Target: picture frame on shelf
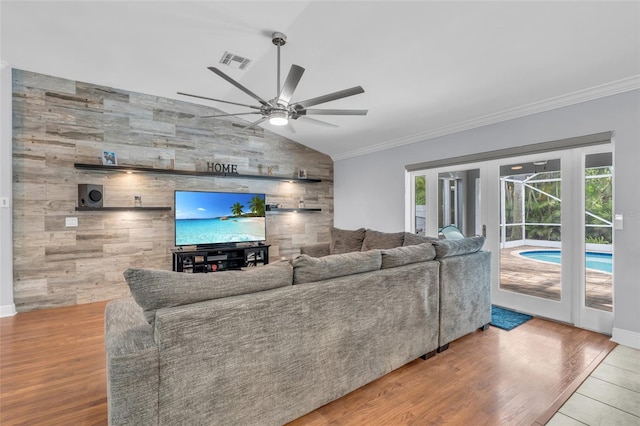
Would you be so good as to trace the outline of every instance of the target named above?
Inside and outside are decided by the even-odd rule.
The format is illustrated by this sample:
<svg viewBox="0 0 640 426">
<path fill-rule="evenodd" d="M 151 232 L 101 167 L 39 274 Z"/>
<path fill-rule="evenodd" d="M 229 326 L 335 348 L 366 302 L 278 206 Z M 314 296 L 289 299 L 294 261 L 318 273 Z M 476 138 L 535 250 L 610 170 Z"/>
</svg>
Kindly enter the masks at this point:
<svg viewBox="0 0 640 426">
<path fill-rule="evenodd" d="M 117 161 L 117 157 L 115 152 L 111 151 L 103 151 L 102 156 L 102 163 L 103 165 L 114 166 L 118 164 Z"/>
<path fill-rule="evenodd" d="M 307 170 L 305 169 L 299 169 L 298 172 L 298 178 L 301 179 L 307 179 L 308 177 Z"/>
</svg>

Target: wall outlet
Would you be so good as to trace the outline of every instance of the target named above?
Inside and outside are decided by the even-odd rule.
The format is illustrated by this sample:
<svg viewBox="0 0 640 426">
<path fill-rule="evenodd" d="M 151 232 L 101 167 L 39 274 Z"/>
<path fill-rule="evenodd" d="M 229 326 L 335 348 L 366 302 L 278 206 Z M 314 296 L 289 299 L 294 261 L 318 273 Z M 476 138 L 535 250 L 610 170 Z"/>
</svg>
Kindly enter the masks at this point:
<svg viewBox="0 0 640 426">
<path fill-rule="evenodd" d="M 66 217 L 65 220 L 65 226 L 68 227 L 77 227 L 78 225 L 78 218 L 76 217 Z"/>
<path fill-rule="evenodd" d="M 9 198 L 7 197 L 0 197 L 0 208 L 8 208 L 10 207 L 9 202 Z"/>
</svg>

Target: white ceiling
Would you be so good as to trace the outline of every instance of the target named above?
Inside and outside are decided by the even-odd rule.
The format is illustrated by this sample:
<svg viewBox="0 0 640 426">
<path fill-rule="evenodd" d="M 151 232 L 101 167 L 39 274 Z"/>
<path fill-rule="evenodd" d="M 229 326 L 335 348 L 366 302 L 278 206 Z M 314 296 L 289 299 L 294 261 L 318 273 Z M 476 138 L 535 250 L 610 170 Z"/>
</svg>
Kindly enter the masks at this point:
<svg viewBox="0 0 640 426">
<path fill-rule="evenodd" d="M 640 1 L 529 1 L 374 1 L 192 1 L 52 1 L 38 2 L 21 0 L 0 2 L 1 35 L 0 56 L 4 65 L 35 72 L 193 102 L 199 101 L 175 94 L 179 91 L 254 105 L 252 99 L 205 68 L 215 65 L 266 100 L 276 95 L 276 49 L 271 42 L 271 32 L 285 32 L 289 43 L 282 48 L 282 80 L 293 62 L 307 69 L 291 101 L 298 101 L 359 85 L 367 92 L 316 107 L 369 109 L 367 117 L 318 117 L 340 126 L 334 129 L 299 120 L 293 123 L 296 133 L 266 123 L 263 127 L 339 159 L 354 156 L 620 92 L 640 88 Z M 254 60 L 244 72 L 217 64 L 225 50 Z M 200 101 L 228 112 L 242 112 L 248 109 L 226 104 Z"/>
</svg>

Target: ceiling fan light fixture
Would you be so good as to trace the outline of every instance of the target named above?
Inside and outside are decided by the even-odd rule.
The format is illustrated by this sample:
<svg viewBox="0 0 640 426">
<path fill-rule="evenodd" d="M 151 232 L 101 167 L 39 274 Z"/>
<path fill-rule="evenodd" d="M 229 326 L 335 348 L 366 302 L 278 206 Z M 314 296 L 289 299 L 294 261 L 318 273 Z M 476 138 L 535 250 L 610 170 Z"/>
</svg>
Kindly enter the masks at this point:
<svg viewBox="0 0 640 426">
<path fill-rule="evenodd" d="M 285 110 L 275 109 L 270 112 L 269 119 L 269 123 L 273 125 L 279 126 L 286 125 L 288 122 L 288 112 Z"/>
</svg>

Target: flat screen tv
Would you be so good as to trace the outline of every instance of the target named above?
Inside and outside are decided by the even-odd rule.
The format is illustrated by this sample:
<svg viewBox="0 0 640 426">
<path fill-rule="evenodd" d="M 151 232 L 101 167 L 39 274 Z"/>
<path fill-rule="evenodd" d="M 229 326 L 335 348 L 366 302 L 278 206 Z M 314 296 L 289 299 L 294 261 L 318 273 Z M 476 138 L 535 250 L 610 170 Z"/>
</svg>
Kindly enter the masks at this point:
<svg viewBox="0 0 640 426">
<path fill-rule="evenodd" d="M 175 190 L 175 246 L 195 245 L 199 247 L 208 247 L 222 245 L 234 245 L 247 242 L 260 242 L 266 240 L 265 202 L 265 195 L 254 193 L 221 192 L 189 191 Z"/>
</svg>

